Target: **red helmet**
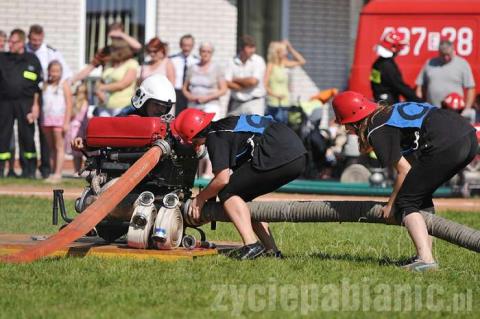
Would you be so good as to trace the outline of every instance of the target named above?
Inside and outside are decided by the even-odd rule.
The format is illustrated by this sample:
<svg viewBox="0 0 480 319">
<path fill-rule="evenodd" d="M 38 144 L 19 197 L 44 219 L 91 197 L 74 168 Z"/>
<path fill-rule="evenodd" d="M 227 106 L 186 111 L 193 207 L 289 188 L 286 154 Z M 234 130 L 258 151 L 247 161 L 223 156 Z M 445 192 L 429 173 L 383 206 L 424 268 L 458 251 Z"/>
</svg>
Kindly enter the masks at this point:
<svg viewBox="0 0 480 319">
<path fill-rule="evenodd" d="M 339 94 L 334 98 L 332 103 L 336 116 L 338 123 L 343 124 L 354 123 L 359 121 L 363 119 L 368 116 L 376 110 L 377 104 L 367 99 L 366 97 L 359 93 L 351 91 L 346 91 Z"/>
<path fill-rule="evenodd" d="M 200 110 L 191 108 L 187 108 L 180 113 L 177 118 L 172 121 L 170 127 L 174 135 L 181 138 L 182 142 L 191 144 L 193 138 L 205 128 L 210 124 L 216 113 L 207 113 Z"/>
<path fill-rule="evenodd" d="M 397 30 L 393 30 L 389 32 L 381 39 L 380 45 L 387 49 L 388 50 L 394 53 L 397 53 L 401 51 L 408 43 L 404 33 L 398 32 Z"/>
<path fill-rule="evenodd" d="M 442 105 L 446 108 L 457 111 L 462 111 L 465 107 L 465 103 L 463 97 L 459 94 L 455 92 L 453 92 L 446 96 L 444 100 L 442 101 Z"/>
</svg>

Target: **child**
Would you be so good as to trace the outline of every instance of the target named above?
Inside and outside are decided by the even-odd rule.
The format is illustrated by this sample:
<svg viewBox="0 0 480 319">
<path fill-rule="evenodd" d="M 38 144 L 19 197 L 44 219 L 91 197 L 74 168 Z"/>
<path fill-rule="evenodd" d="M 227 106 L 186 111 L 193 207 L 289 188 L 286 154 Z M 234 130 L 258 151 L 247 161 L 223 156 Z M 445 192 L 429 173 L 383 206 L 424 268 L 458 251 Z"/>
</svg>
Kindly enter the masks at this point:
<svg viewBox="0 0 480 319">
<path fill-rule="evenodd" d="M 50 151 L 50 158 L 54 174 L 47 178 L 46 181 L 52 183 L 56 183 L 60 182 L 64 159 L 64 134 L 68 131 L 72 109 L 72 94 L 69 85 L 67 81 L 61 81 L 62 75 L 62 67 L 59 61 L 55 60 L 48 64 L 48 79 L 43 88 L 43 102 L 41 127 L 44 132 Z"/>
<path fill-rule="evenodd" d="M 394 218 L 406 227 L 417 251 L 416 259 L 404 267 L 408 270 L 417 271 L 435 270 L 439 267 L 432 256 L 432 245 L 421 210 L 433 209 L 432 195 L 437 188 L 447 181 L 472 161 L 476 154 L 478 146 L 474 128 L 459 114 L 435 107 L 426 103 L 407 102 L 384 106 L 380 106 L 356 92 L 347 91 L 337 95 L 333 101 L 333 106 L 338 123 L 345 125 L 347 130 L 358 135 L 361 153 L 367 153 L 373 150 L 383 167 L 394 167 L 398 173 L 388 203 L 383 209 L 383 217 L 387 220 Z"/>
<path fill-rule="evenodd" d="M 251 221 L 251 213 L 246 203 L 261 195 L 271 192 L 300 176 L 305 168 L 306 160 L 306 151 L 302 142 L 295 132 L 282 123 L 275 122 L 272 118 L 255 115 L 232 116 L 213 122 L 214 113 L 207 113 L 197 109 L 187 108 L 180 113 L 170 126 L 173 134 L 177 136 L 185 143 L 192 144 L 196 147 L 206 144 L 211 161 L 214 174 L 214 178 L 192 201 L 188 214 L 195 220 L 199 218 L 202 208 L 208 199 L 218 197 L 223 206 L 226 213 L 237 229 L 243 240 L 244 246 L 232 252 L 231 257 L 243 260 L 256 258 L 263 255 L 281 258 L 281 253 L 278 249 L 267 223 Z"/>
<path fill-rule="evenodd" d="M 80 170 L 82 165 L 83 156 L 81 152 L 76 151 L 71 149 L 70 141 L 77 137 L 84 138 L 86 126 L 88 121 L 87 115 L 88 107 L 88 89 L 86 83 L 81 83 L 77 88 L 75 92 L 75 100 L 73 104 L 72 114 L 70 124 L 70 128 L 65 139 L 65 144 L 66 152 L 73 155 L 74 170 L 77 174 Z"/>
</svg>

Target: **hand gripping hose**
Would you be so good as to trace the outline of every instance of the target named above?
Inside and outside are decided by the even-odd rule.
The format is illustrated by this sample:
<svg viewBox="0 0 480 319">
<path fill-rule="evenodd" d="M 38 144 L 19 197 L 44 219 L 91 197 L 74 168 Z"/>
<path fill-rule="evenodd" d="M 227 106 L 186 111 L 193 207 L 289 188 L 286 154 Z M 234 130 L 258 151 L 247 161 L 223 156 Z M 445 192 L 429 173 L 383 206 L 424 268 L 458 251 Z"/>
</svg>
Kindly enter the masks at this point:
<svg viewBox="0 0 480 319">
<path fill-rule="evenodd" d="M 0 258 L 1 262 L 16 263 L 31 262 L 46 256 L 55 251 L 66 246 L 87 233 L 113 210 L 132 189 L 153 169 L 160 159 L 163 153 L 160 146 L 154 145 L 120 177 L 118 181 L 107 190 L 100 195 L 98 199 L 68 225 L 57 233 L 53 235 L 46 240 L 12 255 L 4 256 Z"/>
<path fill-rule="evenodd" d="M 381 202 L 367 201 L 297 201 L 265 202 L 249 202 L 247 204 L 251 211 L 252 220 L 268 222 L 353 222 L 380 223 L 388 223 L 382 216 L 382 207 L 386 204 Z M 457 223 L 424 211 L 420 211 L 426 223 L 429 234 L 436 237 L 473 251 L 480 252 L 480 231 Z M 225 213 L 221 204 L 213 202 L 207 202 L 202 210 L 199 225 L 208 222 L 213 221 L 230 222 L 229 218 Z M 187 216 L 183 219 L 192 224 L 191 218 Z M 184 214 L 188 210 L 184 209 Z"/>
</svg>

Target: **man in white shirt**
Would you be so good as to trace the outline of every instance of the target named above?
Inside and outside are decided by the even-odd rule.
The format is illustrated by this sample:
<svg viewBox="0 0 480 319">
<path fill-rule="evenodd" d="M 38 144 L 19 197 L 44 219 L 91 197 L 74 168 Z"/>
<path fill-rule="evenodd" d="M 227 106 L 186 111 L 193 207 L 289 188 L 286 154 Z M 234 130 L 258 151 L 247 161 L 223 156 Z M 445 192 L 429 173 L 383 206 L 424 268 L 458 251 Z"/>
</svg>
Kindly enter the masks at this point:
<svg viewBox="0 0 480 319">
<path fill-rule="evenodd" d="M 170 57 L 175 69 L 175 88 L 176 96 L 175 115 L 178 115 L 182 110 L 186 108 L 188 102 L 184 95 L 182 91 L 183 86 L 187 72 L 188 67 L 198 63 L 200 59 L 192 53 L 194 45 L 194 39 L 192 35 L 186 34 L 181 37 L 179 44 L 181 52 L 171 56 Z"/>
<path fill-rule="evenodd" d="M 62 80 L 69 79 L 72 77 L 72 71 L 65 61 L 62 54 L 57 50 L 44 43 L 44 32 L 43 27 L 37 24 L 35 24 L 30 26 L 28 37 L 28 42 L 25 47 L 26 51 L 35 54 L 39 60 L 42 67 L 43 78 L 46 82 L 48 79 L 48 67 L 49 63 L 55 60 L 59 61 L 62 66 Z M 49 158 L 49 151 L 47 143 L 42 130 L 39 130 L 41 157 L 41 163 L 39 169 L 43 178 L 47 178 L 50 174 L 51 170 Z M 24 161 L 24 159 L 20 157 L 20 161 Z"/>
<path fill-rule="evenodd" d="M 28 42 L 26 46 L 26 51 L 35 54 L 40 61 L 41 65 L 42 65 L 43 77 L 46 80 L 48 76 L 48 72 L 47 71 L 49 63 L 55 60 L 59 61 L 62 66 L 62 79 L 68 79 L 72 77 L 72 72 L 70 68 L 65 61 L 62 54 L 59 51 L 44 43 L 44 38 L 45 34 L 42 26 L 35 24 L 30 26 L 28 37 Z"/>
<path fill-rule="evenodd" d="M 265 73 L 266 67 L 264 59 L 255 53 L 256 49 L 256 44 L 254 38 L 248 35 L 243 35 L 240 40 L 240 50 L 237 56 L 232 59 L 227 68 L 225 77 L 227 81 L 227 85 L 231 90 L 231 95 L 228 108 L 228 115 L 255 114 L 264 115 L 265 111 L 265 97 L 266 93 L 263 81 Z"/>
</svg>

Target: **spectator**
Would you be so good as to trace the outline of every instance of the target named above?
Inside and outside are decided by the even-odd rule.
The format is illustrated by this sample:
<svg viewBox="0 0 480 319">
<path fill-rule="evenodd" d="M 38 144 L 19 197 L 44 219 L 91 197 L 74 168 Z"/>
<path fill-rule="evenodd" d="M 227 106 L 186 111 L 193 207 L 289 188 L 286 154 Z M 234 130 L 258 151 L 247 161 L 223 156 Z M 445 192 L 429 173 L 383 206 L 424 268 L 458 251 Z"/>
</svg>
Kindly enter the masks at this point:
<svg viewBox="0 0 480 319">
<path fill-rule="evenodd" d="M 157 36 L 149 41 L 146 47 L 146 51 L 150 57 L 150 61 L 141 67 L 140 79 L 141 83 L 146 78 L 155 73 L 159 73 L 167 77 L 170 82 L 174 85 L 175 83 L 175 69 L 171 61 L 167 55 L 167 43 L 162 42 Z"/>
<path fill-rule="evenodd" d="M 92 71 L 98 67 L 104 67 L 110 63 L 110 47 L 108 46 L 103 48 L 99 49 L 90 62 L 84 67 L 76 74 L 71 78 L 71 83 L 74 84 L 78 81 L 83 81 Z"/>
<path fill-rule="evenodd" d="M 66 152 L 73 155 L 74 170 L 77 174 L 79 172 L 82 166 L 83 154 L 80 152 L 72 149 L 70 141 L 71 141 L 78 137 L 85 138 L 86 128 L 88 121 L 87 112 L 88 114 L 88 89 L 86 83 L 81 83 L 77 88 L 75 92 L 75 98 L 72 109 L 72 113 L 69 130 L 65 138 L 65 144 Z"/>
<path fill-rule="evenodd" d="M 65 156 L 64 151 L 64 135 L 69 131 L 70 119 L 72 111 L 72 95 L 68 80 L 62 80 L 62 66 L 60 62 L 53 60 L 48 67 L 48 79 L 43 86 L 43 101 L 42 110 L 41 127 L 45 135 L 50 151 L 50 159 L 53 170 L 53 174 L 45 180 L 47 182 L 56 183 L 61 182 L 63 165 Z"/>
<path fill-rule="evenodd" d="M 188 69 L 186 79 L 183 88 L 183 95 L 187 98 L 189 107 L 196 108 L 208 113 L 215 113 L 214 121 L 220 119 L 220 102 L 219 98 L 227 92 L 227 86 L 223 75 L 219 67 L 211 61 L 214 50 L 212 43 L 205 42 L 200 45 L 199 51 L 200 57 L 200 62 L 192 66 Z M 211 179 L 212 175 L 210 159 L 206 157 L 200 160 L 199 167 L 199 176 Z"/>
<path fill-rule="evenodd" d="M 73 77 L 71 82 L 73 83 L 84 80 L 94 69 L 100 66 L 105 66 L 110 60 L 110 46 L 106 46 L 98 50 L 90 63 L 88 64 Z M 136 53 L 141 50 L 142 46 L 136 39 L 130 36 L 124 32 L 124 27 L 122 23 L 116 22 L 109 25 L 108 30 L 109 30 L 108 37 L 114 42 L 117 40 L 122 40 L 126 42 L 132 51 Z"/>
<path fill-rule="evenodd" d="M 9 168 L 8 170 L 7 177 L 17 177 L 17 176 L 14 170 L 15 158 L 15 137 L 13 133 L 12 136 L 10 144 L 10 149 L 9 149 L 11 156 L 9 160 L 8 159 L 9 164 Z M 7 36 L 5 32 L 1 30 L 0 31 L 0 52 L 4 52 L 5 50 L 5 45 L 7 41 Z"/>
<path fill-rule="evenodd" d="M 131 107 L 131 103 L 130 98 L 134 95 L 138 65 L 138 62 L 132 58 L 133 53 L 127 42 L 121 39 L 112 41 L 110 48 L 110 64 L 105 67 L 102 76 L 102 82 L 97 84 L 96 93 L 100 100 L 105 106 L 105 108 L 99 108 L 96 115 L 103 116 L 115 116 L 119 114 L 123 111 L 125 112 L 129 111 Z"/>
<path fill-rule="evenodd" d="M 288 40 L 280 42 L 275 41 L 270 43 L 268 50 L 268 61 L 265 76 L 265 86 L 267 93 L 267 114 L 271 115 L 278 121 L 287 124 L 288 120 L 288 107 L 290 106 L 289 85 L 289 80 L 288 69 L 298 66 L 304 65 L 306 61 L 300 53 L 294 49 Z M 293 55 L 293 60 L 288 59 L 288 55 L 289 52 Z"/>
<path fill-rule="evenodd" d="M 388 105 L 400 102 L 400 96 L 403 96 L 406 100 L 416 102 L 421 102 L 414 89 L 410 88 L 404 81 L 401 73 L 394 59 L 398 54 L 408 43 L 403 33 L 394 30 L 387 33 L 376 47 L 376 52 L 378 56 L 372 67 L 370 78 L 371 87 L 375 101 L 385 101 Z"/>
<path fill-rule="evenodd" d="M 142 46 L 140 42 L 134 38 L 124 32 L 124 28 L 123 24 L 119 22 L 115 22 L 115 23 L 110 24 L 108 28 L 109 31 L 107 36 L 113 40 L 118 40 L 120 39 L 126 42 L 133 52 L 137 52 L 141 50 Z"/>
<path fill-rule="evenodd" d="M 28 37 L 28 42 L 26 46 L 26 51 L 35 54 L 39 60 L 41 64 L 44 77 L 47 75 L 47 70 L 48 66 L 51 62 L 55 60 L 60 62 L 63 70 L 62 74 L 62 79 L 68 79 L 72 77 L 72 73 L 68 65 L 65 61 L 62 54 L 60 52 L 44 42 L 45 33 L 44 32 L 43 27 L 37 24 L 35 24 L 30 26 Z"/>
<path fill-rule="evenodd" d="M 417 88 L 417 95 L 426 98 L 427 102 L 437 107 L 441 108 L 442 102 L 448 94 L 455 92 L 464 97 L 464 89 L 466 89 L 465 108 L 462 114 L 470 113 L 475 99 L 475 83 L 471 68 L 468 62 L 464 59 L 456 55 L 454 51 L 453 43 L 447 39 L 441 39 L 439 47 L 439 56 L 433 58 L 427 61 L 420 72 L 416 80 Z"/>
<path fill-rule="evenodd" d="M 266 66 L 263 58 L 256 54 L 256 44 L 254 38 L 248 35 L 245 35 L 240 38 L 240 51 L 237 56 L 232 59 L 227 67 L 226 78 L 228 87 L 232 90 L 228 108 L 229 115 L 252 114 L 256 114 L 263 115 L 265 111 L 265 103 L 264 99 L 265 95 L 264 80 Z"/>
<path fill-rule="evenodd" d="M 3 177 L 3 172 L 6 160 L 11 159 L 11 154 L 9 148 L 13 131 L 13 125 L 14 119 L 17 119 L 19 142 L 22 155 L 25 160 L 21 162 L 22 166 L 22 177 L 35 178 L 35 173 L 37 161 L 34 138 L 35 127 L 34 122 L 38 117 L 40 109 L 39 102 L 39 83 L 41 80 L 42 68 L 40 62 L 36 56 L 25 51 L 25 34 L 23 30 L 15 29 L 11 31 L 8 43 L 10 52 L 4 52 L 0 53 L 0 109 L 1 113 L 0 120 L 0 176 Z"/>
<path fill-rule="evenodd" d="M 188 101 L 188 107 L 199 109 L 205 112 L 216 113 L 215 121 L 219 119 L 220 105 L 219 98 L 225 94 L 227 90 L 227 86 L 223 75 L 218 65 L 212 62 L 212 59 L 214 48 L 211 43 L 206 42 L 201 44 L 199 49 L 200 61 L 188 68 L 186 79 L 183 86 L 183 93 Z"/>
<path fill-rule="evenodd" d="M 63 79 L 68 79 L 72 77 L 72 73 L 68 65 L 65 61 L 62 54 L 59 51 L 44 43 L 45 34 L 42 26 L 35 24 L 30 26 L 28 37 L 28 42 L 26 46 L 26 51 L 35 54 L 39 60 L 42 66 L 42 74 L 45 79 L 49 63 L 55 60 L 61 63 L 63 71 L 62 73 Z M 40 141 L 41 161 L 39 169 L 43 178 L 47 178 L 51 174 L 49 148 L 42 130 L 39 133 Z M 23 161 L 22 155 L 19 160 Z"/>
<path fill-rule="evenodd" d="M 181 52 L 171 56 L 170 58 L 174 66 L 175 70 L 175 88 L 176 96 L 175 114 L 178 115 L 181 111 L 187 107 L 188 102 L 182 91 L 183 85 L 185 81 L 186 76 L 188 67 L 198 63 L 199 59 L 192 53 L 194 45 L 194 40 L 193 35 L 187 34 L 182 36 L 179 43 Z"/>
<path fill-rule="evenodd" d="M 4 52 L 5 50 L 5 45 L 7 41 L 7 35 L 4 31 L 0 30 L 0 52 Z"/>
</svg>

